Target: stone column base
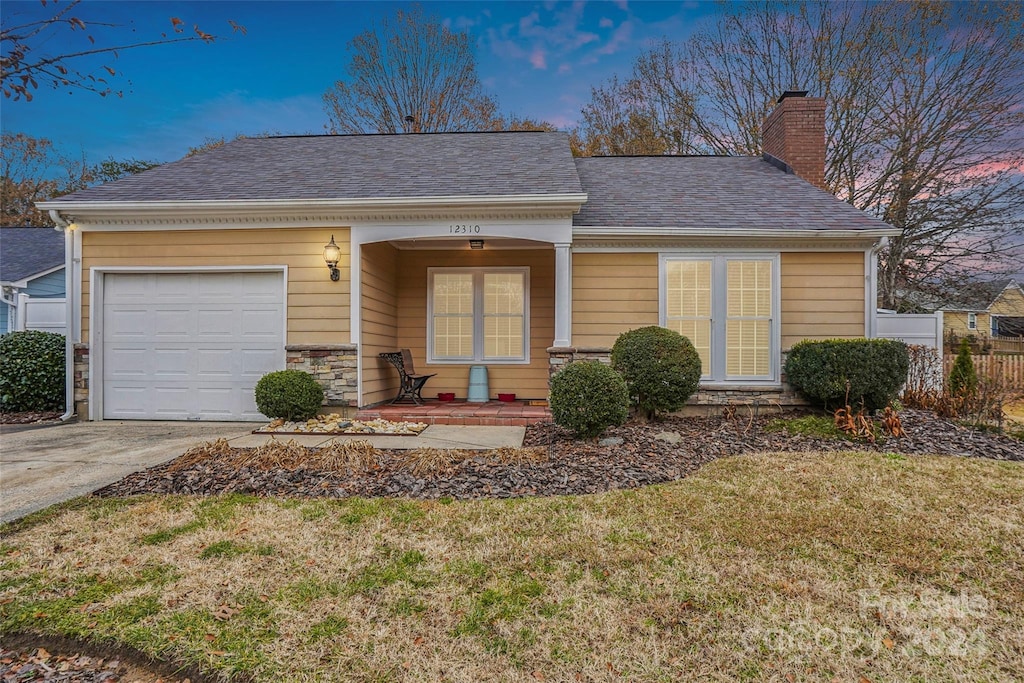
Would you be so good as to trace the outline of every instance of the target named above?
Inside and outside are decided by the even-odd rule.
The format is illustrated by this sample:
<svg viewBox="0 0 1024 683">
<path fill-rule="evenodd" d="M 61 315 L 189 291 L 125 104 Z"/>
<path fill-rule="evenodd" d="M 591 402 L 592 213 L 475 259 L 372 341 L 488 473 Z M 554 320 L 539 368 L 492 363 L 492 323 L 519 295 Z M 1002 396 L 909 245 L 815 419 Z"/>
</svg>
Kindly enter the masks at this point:
<svg viewBox="0 0 1024 683">
<path fill-rule="evenodd" d="M 299 370 L 308 373 L 324 388 L 325 396 L 324 405 L 348 408 L 358 407 L 358 346 L 353 344 L 345 344 L 331 345 L 286 345 L 286 369 Z"/>
</svg>

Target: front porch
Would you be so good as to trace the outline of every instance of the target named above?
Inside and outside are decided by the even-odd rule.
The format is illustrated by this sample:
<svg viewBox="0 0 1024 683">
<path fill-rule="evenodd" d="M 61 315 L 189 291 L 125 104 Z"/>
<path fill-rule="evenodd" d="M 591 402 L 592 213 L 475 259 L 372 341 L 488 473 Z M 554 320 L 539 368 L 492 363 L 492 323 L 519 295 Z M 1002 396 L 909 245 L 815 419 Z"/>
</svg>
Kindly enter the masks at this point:
<svg viewBox="0 0 1024 683">
<path fill-rule="evenodd" d="M 361 420 L 384 419 L 396 422 L 400 421 L 421 422 L 429 424 L 484 426 L 526 426 L 533 423 L 552 421 L 550 409 L 545 405 L 533 405 L 528 401 L 469 403 L 465 401 L 446 401 L 428 400 L 423 405 L 407 404 L 384 404 L 370 408 L 361 409 L 354 414 L 354 419 Z"/>
</svg>

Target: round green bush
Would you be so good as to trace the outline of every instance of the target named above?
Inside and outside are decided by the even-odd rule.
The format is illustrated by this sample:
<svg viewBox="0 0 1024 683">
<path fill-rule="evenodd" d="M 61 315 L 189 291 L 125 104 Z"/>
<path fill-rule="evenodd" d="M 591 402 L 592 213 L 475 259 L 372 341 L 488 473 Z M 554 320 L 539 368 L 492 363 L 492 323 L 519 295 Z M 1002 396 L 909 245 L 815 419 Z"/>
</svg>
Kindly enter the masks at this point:
<svg viewBox="0 0 1024 683">
<path fill-rule="evenodd" d="M 606 428 L 623 424 L 628 416 L 628 393 L 622 377 L 610 367 L 597 361 L 577 361 L 569 364 L 552 377 L 550 388 L 550 405 L 553 419 L 558 425 L 568 429 L 580 438 L 593 438 L 601 434 Z"/>
<path fill-rule="evenodd" d="M 0 410 L 6 412 L 59 410 L 65 407 L 65 337 L 59 334 L 39 331 L 21 331 L 9 333 L 0 337 Z"/>
<path fill-rule="evenodd" d="M 646 419 L 654 419 L 658 412 L 668 412 L 680 409 L 691 395 L 697 391 L 702 370 L 699 355 L 689 339 L 672 330 L 656 326 L 633 329 L 620 335 L 613 346 L 611 357 L 613 367 L 623 375 L 633 404 Z"/>
<path fill-rule="evenodd" d="M 261 413 L 269 418 L 281 418 L 287 420 L 307 420 L 317 415 L 323 403 L 324 391 L 311 375 L 298 370 L 285 370 L 266 374 L 260 379 L 255 388 L 255 402 Z"/>
<path fill-rule="evenodd" d="M 884 408 L 896 399 L 901 388 L 906 382 L 909 365 L 909 353 L 904 342 L 886 339 L 837 339 L 821 341 L 802 341 L 793 346 L 786 360 L 785 371 L 789 383 L 814 403 L 829 409 L 847 405 L 856 408 L 862 406 L 869 411 Z M 847 383 L 850 391 L 847 397 Z"/>
</svg>

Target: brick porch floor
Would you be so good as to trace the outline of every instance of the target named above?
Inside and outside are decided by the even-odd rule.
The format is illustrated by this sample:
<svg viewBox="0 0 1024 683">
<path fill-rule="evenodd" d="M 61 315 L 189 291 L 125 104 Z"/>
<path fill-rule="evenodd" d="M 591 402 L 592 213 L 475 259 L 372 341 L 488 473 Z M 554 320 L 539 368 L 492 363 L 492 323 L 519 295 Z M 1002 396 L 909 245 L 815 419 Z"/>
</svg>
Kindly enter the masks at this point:
<svg viewBox="0 0 1024 683">
<path fill-rule="evenodd" d="M 470 403 L 463 401 L 441 402 L 434 400 L 427 400 L 421 407 L 414 404 L 385 404 L 371 408 L 359 410 L 354 417 L 359 420 L 367 420 L 381 418 L 393 421 L 408 421 L 432 424 L 464 425 L 525 426 L 532 423 L 550 421 L 551 417 L 550 409 L 546 406 L 531 406 L 522 401 L 510 402 L 490 401 L 486 403 Z"/>
</svg>

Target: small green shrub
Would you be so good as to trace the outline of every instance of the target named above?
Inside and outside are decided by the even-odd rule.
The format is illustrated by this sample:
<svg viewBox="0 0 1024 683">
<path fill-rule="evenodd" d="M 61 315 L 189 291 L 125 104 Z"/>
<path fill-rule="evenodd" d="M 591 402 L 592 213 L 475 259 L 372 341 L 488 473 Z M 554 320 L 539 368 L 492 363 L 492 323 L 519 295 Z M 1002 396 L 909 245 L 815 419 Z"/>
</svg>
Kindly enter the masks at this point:
<svg viewBox="0 0 1024 683">
<path fill-rule="evenodd" d="M 949 376 L 949 389 L 951 394 L 955 396 L 973 396 L 978 390 L 978 379 L 972 357 L 970 344 L 966 338 L 961 341 L 959 349 Z"/>
<path fill-rule="evenodd" d="M 19 331 L 0 336 L 0 410 L 7 412 L 60 410 L 65 406 L 65 337 L 59 334 L 39 331 Z"/>
<path fill-rule="evenodd" d="M 555 423 L 570 430 L 580 438 L 592 438 L 601 434 L 606 428 L 623 424 L 628 416 L 628 393 L 622 377 L 610 367 L 597 361 L 578 361 L 569 364 L 551 378 L 550 406 Z"/>
<path fill-rule="evenodd" d="M 270 418 L 282 418 L 286 420 L 307 420 L 317 415 L 323 403 L 324 393 L 322 387 L 307 373 L 296 370 L 285 370 L 269 373 L 261 377 L 255 388 L 255 402 L 261 413 Z"/>
<path fill-rule="evenodd" d="M 909 363 L 907 347 L 903 342 L 885 339 L 836 339 L 823 341 L 804 341 L 793 346 L 786 361 L 785 372 L 789 383 L 813 402 L 828 408 L 836 408 L 847 404 L 871 411 L 885 407 L 896 398 L 900 389 L 906 382 Z M 849 383 L 849 394 L 847 398 L 847 383 Z"/>
<path fill-rule="evenodd" d="M 633 329 L 620 335 L 613 346 L 611 357 L 612 366 L 623 375 L 633 405 L 648 419 L 654 419 L 659 411 L 674 411 L 682 407 L 688 398 L 697 391 L 701 374 L 701 362 L 697 351 L 688 339 L 672 330 L 656 326 Z"/>
</svg>

